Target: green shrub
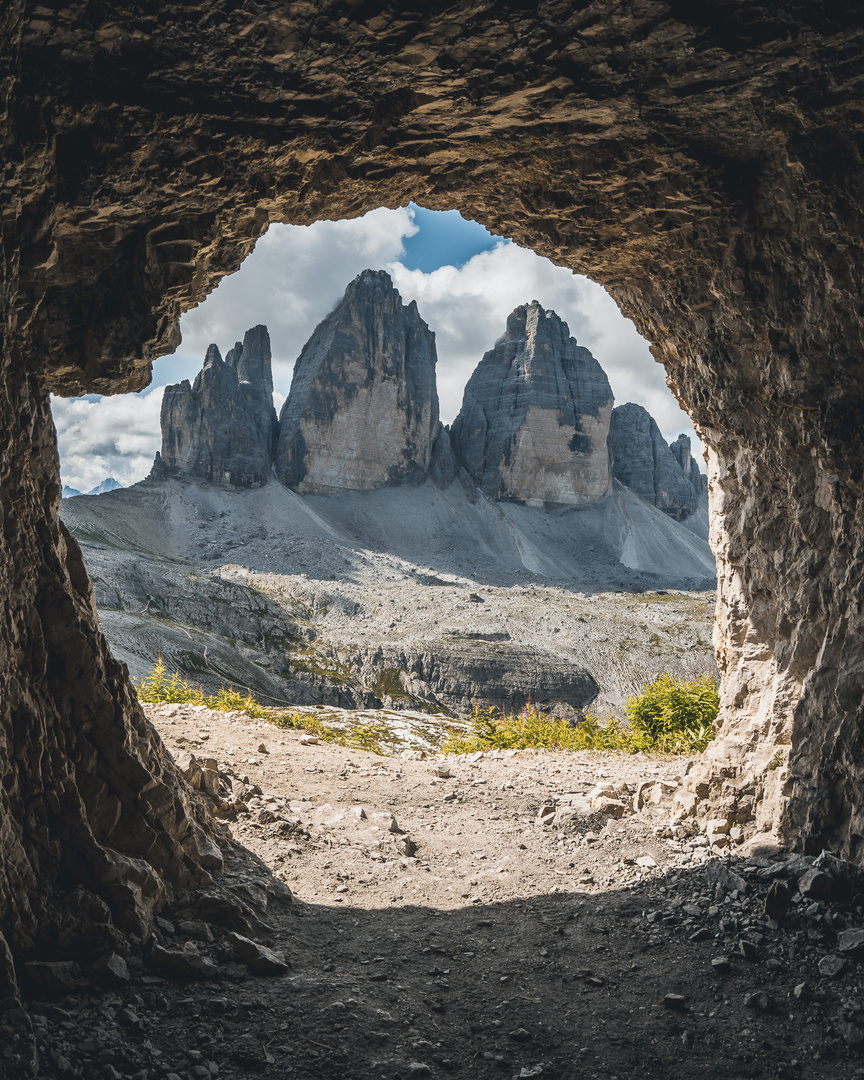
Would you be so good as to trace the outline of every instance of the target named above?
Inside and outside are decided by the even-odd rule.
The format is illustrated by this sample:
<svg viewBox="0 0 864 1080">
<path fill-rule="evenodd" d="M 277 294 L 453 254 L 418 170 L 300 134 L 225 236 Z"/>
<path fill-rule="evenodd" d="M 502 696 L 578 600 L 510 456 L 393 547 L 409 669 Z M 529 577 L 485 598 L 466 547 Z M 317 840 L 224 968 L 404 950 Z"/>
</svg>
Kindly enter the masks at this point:
<svg viewBox="0 0 864 1080">
<path fill-rule="evenodd" d="M 617 719 L 611 717 L 604 723 L 595 716 L 588 715 L 575 727 L 566 720 L 550 716 L 531 704 L 526 705 L 519 713 L 502 713 L 490 706 L 475 705 L 470 730 L 451 728 L 447 738 L 441 747 L 441 753 L 467 753 L 495 749 L 610 750 L 632 750 L 630 734 Z"/>
<path fill-rule="evenodd" d="M 675 753 L 690 753 L 702 751 L 714 737 L 713 725 L 719 710 L 719 698 L 716 679 L 707 674 L 688 680 L 663 674 L 645 688 L 642 693 L 628 699 L 626 709 L 634 739 L 639 749 Z"/>
<path fill-rule="evenodd" d="M 221 687 L 217 694 L 206 696 L 200 686 L 194 686 L 176 670 L 170 677 L 166 672 L 161 655 L 148 676 L 133 681 L 140 701 L 147 703 L 197 704 L 217 711 L 240 711 L 253 718 L 264 719 L 277 727 L 304 731 L 325 741 L 348 747 L 366 750 L 379 755 L 391 754 L 397 747 L 397 741 L 384 727 L 365 720 L 341 727 L 332 727 L 316 716 L 265 707 L 248 692 L 244 695 L 230 687 Z"/>
</svg>

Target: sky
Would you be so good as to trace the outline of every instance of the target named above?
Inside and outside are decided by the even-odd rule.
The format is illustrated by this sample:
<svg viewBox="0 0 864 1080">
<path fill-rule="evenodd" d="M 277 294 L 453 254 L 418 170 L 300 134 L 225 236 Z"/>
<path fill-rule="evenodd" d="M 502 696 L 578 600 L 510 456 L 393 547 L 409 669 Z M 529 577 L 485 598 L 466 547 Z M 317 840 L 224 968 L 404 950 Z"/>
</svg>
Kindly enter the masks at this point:
<svg viewBox="0 0 864 1080">
<path fill-rule="evenodd" d="M 460 409 L 464 386 L 478 362 L 504 331 L 507 316 L 516 306 L 536 300 L 568 322 L 571 335 L 597 358 L 608 375 L 617 404 L 633 401 L 647 408 L 669 442 L 683 432 L 690 436 L 698 459 L 699 446 L 689 420 L 666 386 L 664 369 L 651 356 L 648 345 L 602 287 L 462 218 L 457 211 L 435 212 L 412 206 L 394 210 L 380 208 L 353 220 L 320 221 L 310 226 L 272 225 L 236 274 L 223 279 L 206 300 L 181 318 L 182 343 L 175 353 L 154 363 L 152 384 L 140 394 L 70 399 L 52 398 L 64 484 L 86 492 L 111 475 L 125 486 L 145 478 L 161 442 L 159 418 L 164 385 L 196 377 L 210 342 L 217 344 L 223 356 L 247 329 L 262 322 L 269 327 L 273 356 L 274 396 L 277 412 L 289 390 L 294 363 L 317 324 L 335 307 L 349 282 L 365 268 L 388 270 L 405 303 L 416 300 L 421 315 L 436 335 L 441 419 L 450 424 Z"/>
</svg>

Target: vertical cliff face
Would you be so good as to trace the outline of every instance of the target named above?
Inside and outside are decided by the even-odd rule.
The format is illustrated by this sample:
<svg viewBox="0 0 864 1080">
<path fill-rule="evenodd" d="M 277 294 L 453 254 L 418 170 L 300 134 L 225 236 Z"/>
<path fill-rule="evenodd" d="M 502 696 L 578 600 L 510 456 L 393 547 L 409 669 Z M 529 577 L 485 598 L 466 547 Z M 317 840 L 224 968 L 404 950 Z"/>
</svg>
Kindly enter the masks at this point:
<svg viewBox="0 0 864 1080">
<path fill-rule="evenodd" d="M 238 341 L 223 360 L 215 344 L 208 348 L 202 369 L 191 386 L 188 381 L 166 387 L 161 410 L 162 446 L 153 467 L 153 476 L 183 476 L 231 487 L 260 487 L 270 477 L 277 429 L 273 399 L 270 340 L 267 327 L 260 325 L 247 331 L 242 343 Z"/>
<path fill-rule="evenodd" d="M 692 515 L 707 492 L 706 482 L 691 455 L 689 438 L 682 434 L 671 446 L 666 443 L 655 421 L 643 407 L 633 403 L 628 403 L 614 409 L 611 417 L 609 437 L 613 474 L 624 485 L 675 519 L 680 521 Z"/>
<path fill-rule="evenodd" d="M 509 316 L 504 336 L 486 353 L 466 386 L 462 408 L 451 429 L 451 441 L 457 457 L 484 493 L 491 498 L 525 501 L 530 504 L 553 503 L 575 505 L 597 501 L 609 493 L 611 482 L 607 441 L 613 399 L 610 385 L 599 363 L 571 337 L 566 323 L 535 301 L 519 307 Z"/>
<path fill-rule="evenodd" d="M 319 324 L 297 361 L 290 392 L 281 412 L 275 471 L 282 484 L 301 492 L 332 492 L 344 490 L 367 490 L 393 484 L 422 482 L 429 473 L 435 450 L 437 463 L 448 458 L 447 436 L 440 424 L 435 374 L 437 358 L 434 335 L 420 316 L 415 301 L 405 307 L 387 272 L 366 270 L 351 282 L 337 308 Z"/>
</svg>

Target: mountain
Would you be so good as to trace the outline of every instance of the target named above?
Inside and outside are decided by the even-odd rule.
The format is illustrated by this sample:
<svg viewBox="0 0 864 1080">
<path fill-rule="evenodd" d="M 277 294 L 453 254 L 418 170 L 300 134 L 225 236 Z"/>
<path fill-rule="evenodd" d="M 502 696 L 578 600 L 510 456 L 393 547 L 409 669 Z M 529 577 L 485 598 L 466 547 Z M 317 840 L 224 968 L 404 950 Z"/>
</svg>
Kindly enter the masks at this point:
<svg viewBox="0 0 864 1080">
<path fill-rule="evenodd" d="M 405 306 L 386 271 L 365 270 L 350 283 L 337 307 L 319 324 L 297 361 L 289 394 L 281 411 L 279 438 L 275 458 L 275 475 L 285 486 L 299 492 L 329 492 L 370 489 L 425 480 L 435 464 L 453 479 L 447 435 L 440 422 L 435 370 L 437 359 L 435 337 L 419 314 L 415 301 Z"/>
<path fill-rule="evenodd" d="M 613 476 L 632 491 L 676 520 L 682 522 L 693 515 L 707 499 L 707 481 L 692 458 L 689 438 L 683 434 L 671 446 L 666 443 L 655 421 L 641 405 L 628 403 L 614 409 L 611 418 L 609 437 Z"/>
<path fill-rule="evenodd" d="M 209 346 L 202 369 L 191 386 L 188 380 L 165 387 L 161 410 L 162 448 L 157 454 L 151 474 L 155 477 L 184 477 L 235 488 L 254 488 L 265 484 L 271 476 L 277 424 L 273 400 L 270 339 L 266 326 L 259 325 L 247 331 L 242 342 L 237 342 L 223 360 L 215 343 Z"/>
<path fill-rule="evenodd" d="M 113 477 L 108 477 L 85 494 L 90 495 L 97 495 L 116 490 L 123 486 Z M 63 485 L 61 493 L 61 497 L 65 499 L 83 495 L 84 493 L 67 485 Z"/>
<path fill-rule="evenodd" d="M 529 504 L 581 505 L 602 500 L 612 492 L 607 441 L 613 398 L 608 380 L 597 360 L 571 337 L 566 323 L 536 302 L 516 308 L 508 318 L 504 335 L 484 356 L 466 385 L 462 408 L 449 433 L 455 455 L 484 494 L 491 498 L 520 501 Z"/>
</svg>

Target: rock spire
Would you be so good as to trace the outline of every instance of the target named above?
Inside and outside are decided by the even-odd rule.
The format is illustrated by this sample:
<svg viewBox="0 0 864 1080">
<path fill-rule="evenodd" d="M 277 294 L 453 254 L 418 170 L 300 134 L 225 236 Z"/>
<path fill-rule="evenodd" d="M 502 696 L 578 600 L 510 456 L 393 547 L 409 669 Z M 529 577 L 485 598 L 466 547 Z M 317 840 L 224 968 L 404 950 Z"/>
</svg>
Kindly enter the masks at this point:
<svg viewBox="0 0 864 1080">
<path fill-rule="evenodd" d="M 694 513 L 707 490 L 707 478 L 701 474 L 691 454 L 689 437 L 682 434 L 671 446 L 666 443 L 655 421 L 641 405 L 628 403 L 613 409 L 610 426 L 609 439 L 614 477 L 640 496 L 677 520 L 682 521 Z"/>
<path fill-rule="evenodd" d="M 372 489 L 395 484 L 421 482 L 432 472 L 445 478 L 454 471 L 447 435 L 440 423 L 435 373 L 437 358 L 434 335 L 421 317 L 414 301 L 405 307 L 387 272 L 365 270 L 349 284 L 340 303 L 318 326 L 297 360 L 291 390 L 282 409 L 274 472 L 284 485 L 300 492 L 331 492 Z"/>
<path fill-rule="evenodd" d="M 215 343 L 209 346 L 202 369 L 191 386 L 188 380 L 166 387 L 161 408 L 162 449 L 156 456 L 151 476 L 184 476 L 230 487 L 261 487 L 271 475 L 277 428 L 276 414 L 273 404 L 270 339 L 266 326 L 258 325 L 247 331 L 242 342 L 237 342 L 223 360 Z"/>
<path fill-rule="evenodd" d="M 504 336 L 484 356 L 465 388 L 462 408 L 450 431 L 454 454 L 484 493 L 491 498 L 517 500 L 532 504 L 548 503 L 576 505 L 600 500 L 610 492 L 611 482 L 607 438 L 613 398 L 608 379 L 596 359 L 571 336 L 567 324 L 536 301 L 516 308 L 508 318 Z"/>
</svg>

